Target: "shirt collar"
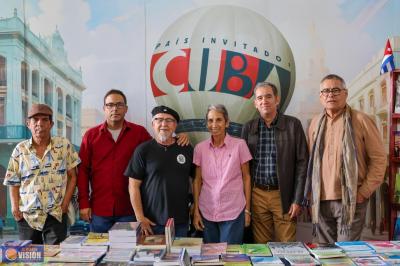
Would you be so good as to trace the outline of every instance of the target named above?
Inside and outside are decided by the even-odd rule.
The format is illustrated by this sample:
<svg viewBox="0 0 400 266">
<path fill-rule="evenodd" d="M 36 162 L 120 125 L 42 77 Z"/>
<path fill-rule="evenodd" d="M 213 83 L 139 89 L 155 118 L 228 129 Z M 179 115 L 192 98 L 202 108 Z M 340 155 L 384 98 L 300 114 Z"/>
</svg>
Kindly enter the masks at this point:
<svg viewBox="0 0 400 266">
<path fill-rule="evenodd" d="M 121 131 L 124 131 L 126 129 L 130 129 L 132 128 L 131 124 L 126 122 L 126 120 L 124 120 L 123 125 L 121 129 Z M 100 131 L 105 132 L 109 131 L 108 130 L 107 121 L 103 121 L 105 122 L 100 126 Z"/>
<path fill-rule="evenodd" d="M 233 137 L 231 136 L 227 133 L 226 134 L 224 140 L 224 142 L 222 146 L 221 147 L 225 146 L 229 146 L 229 145 L 231 142 Z M 212 138 L 211 137 L 207 140 L 209 147 L 214 148 L 214 146 L 212 142 Z"/>
<path fill-rule="evenodd" d="M 53 137 L 50 137 L 50 141 L 46 148 L 46 150 L 51 150 L 52 146 L 53 148 L 54 142 Z M 29 138 L 28 143 L 28 149 L 31 150 L 32 150 L 33 146 L 33 138 L 31 138 L 33 137 Z"/>
</svg>

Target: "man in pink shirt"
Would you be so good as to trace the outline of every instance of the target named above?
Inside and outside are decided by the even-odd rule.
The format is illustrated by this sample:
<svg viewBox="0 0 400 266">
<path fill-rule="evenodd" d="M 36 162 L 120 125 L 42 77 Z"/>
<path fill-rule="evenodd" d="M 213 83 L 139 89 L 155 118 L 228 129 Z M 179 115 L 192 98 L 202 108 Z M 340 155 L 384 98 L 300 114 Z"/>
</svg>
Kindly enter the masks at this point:
<svg viewBox="0 0 400 266">
<path fill-rule="evenodd" d="M 204 242 L 208 243 L 225 242 L 229 244 L 238 244 L 242 243 L 244 227 L 250 225 L 250 179 L 249 162 L 252 158 L 249 150 L 244 140 L 229 136 L 226 131 L 229 125 L 228 113 L 223 105 L 210 105 L 206 114 L 207 127 L 211 134 L 211 138 L 200 143 L 195 147 L 193 163 L 197 166 L 196 171 L 193 189 L 194 195 L 194 225 L 196 229 L 204 231 Z"/>
</svg>

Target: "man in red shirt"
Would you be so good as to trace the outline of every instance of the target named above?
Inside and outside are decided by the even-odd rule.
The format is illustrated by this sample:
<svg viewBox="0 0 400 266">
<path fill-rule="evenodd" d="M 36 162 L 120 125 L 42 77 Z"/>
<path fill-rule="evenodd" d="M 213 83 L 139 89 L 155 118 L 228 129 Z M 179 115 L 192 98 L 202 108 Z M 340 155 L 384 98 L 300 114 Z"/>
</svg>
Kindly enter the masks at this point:
<svg viewBox="0 0 400 266">
<path fill-rule="evenodd" d="M 123 222 L 134 221 L 134 213 L 130 201 L 128 189 L 128 178 L 122 175 L 136 147 L 140 144 L 152 138 L 145 128 L 139 125 L 129 122 L 124 119 L 128 109 L 126 97 L 122 91 L 112 89 L 105 94 L 104 101 L 104 111 L 106 120 L 104 123 L 90 129 L 84 135 L 81 146 L 79 156 L 82 161 L 79 166 L 78 179 L 80 218 L 89 222 L 91 232 L 107 232 L 115 222 Z"/>
</svg>

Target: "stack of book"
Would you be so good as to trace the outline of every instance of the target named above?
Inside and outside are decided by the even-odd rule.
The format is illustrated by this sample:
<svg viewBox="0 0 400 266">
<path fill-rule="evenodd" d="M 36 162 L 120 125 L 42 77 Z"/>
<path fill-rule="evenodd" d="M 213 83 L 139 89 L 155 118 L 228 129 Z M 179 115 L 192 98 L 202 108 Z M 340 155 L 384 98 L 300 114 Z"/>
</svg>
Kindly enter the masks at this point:
<svg viewBox="0 0 400 266">
<path fill-rule="evenodd" d="M 142 263 L 146 263 L 155 264 L 153 263 L 158 262 L 162 259 L 166 252 L 166 249 L 164 248 L 160 249 L 150 248 L 152 249 L 146 248 L 142 248 L 137 250 L 133 260 L 136 263 L 140 265 Z"/>
<path fill-rule="evenodd" d="M 166 247 L 167 252 L 170 252 L 173 241 L 175 237 L 175 229 L 174 218 L 169 218 L 166 223 L 165 228 Z"/>
<path fill-rule="evenodd" d="M 109 234 L 107 233 L 99 233 L 89 232 L 89 233 L 82 243 L 83 246 L 109 246 Z"/>
<path fill-rule="evenodd" d="M 286 256 L 298 256 L 309 255 L 309 252 L 307 248 L 300 242 L 269 242 L 268 245 L 273 255 L 282 258 Z"/>
<path fill-rule="evenodd" d="M 140 222 L 116 222 L 109 231 L 109 239 L 110 249 L 125 249 L 132 250 L 136 247 L 140 233 Z"/>
<path fill-rule="evenodd" d="M 76 263 L 95 263 L 99 262 L 104 255 L 108 251 L 108 246 L 84 246 L 83 243 L 87 238 L 86 236 L 72 235 L 60 243 L 60 247 L 61 251 L 60 253 L 53 257 L 48 257 L 48 262 Z"/>
<path fill-rule="evenodd" d="M 331 258 L 344 257 L 346 256 L 345 252 L 340 248 L 337 246 L 333 244 L 318 244 L 310 243 L 306 245 L 306 246 L 311 254 L 312 255 L 317 259 Z"/>
<path fill-rule="evenodd" d="M 243 244 L 242 246 L 244 250 L 245 254 L 251 257 L 255 256 L 256 257 L 265 257 L 272 256 L 272 254 L 270 248 L 265 244 Z"/>
<path fill-rule="evenodd" d="M 374 249 L 367 244 L 366 242 L 362 241 L 348 241 L 344 242 L 335 242 L 335 244 L 339 247 L 343 249 L 347 256 L 351 258 L 360 257 L 375 256 L 377 255 Z"/>
<path fill-rule="evenodd" d="M 254 256 L 249 258 L 251 258 L 252 265 L 257 266 L 276 266 L 285 265 L 279 257 L 272 256 L 268 257 L 258 257 Z"/>
<path fill-rule="evenodd" d="M 225 242 L 221 243 L 212 243 L 202 244 L 201 249 L 201 255 L 204 256 L 215 255 L 219 256 L 223 254 L 226 254 L 227 244 L 228 243 Z"/>
<path fill-rule="evenodd" d="M 184 248 L 179 252 L 174 252 L 166 253 L 161 259 L 161 260 L 154 262 L 153 266 L 190 266 L 190 257 L 185 248 Z"/>
<path fill-rule="evenodd" d="M 137 244 L 137 250 L 142 249 L 166 249 L 166 240 L 165 235 L 150 235 L 144 236 L 146 235 L 141 235 Z"/>
<path fill-rule="evenodd" d="M 243 254 L 223 254 L 221 257 L 222 262 L 224 262 L 224 265 L 236 265 L 247 266 L 245 265 L 251 266 L 251 262 L 249 257 L 247 255 Z"/>
<path fill-rule="evenodd" d="M 132 259 L 135 254 L 135 249 L 117 249 L 113 248 L 115 249 L 111 249 L 105 254 L 107 255 L 103 258 L 102 262 L 107 263 L 129 263 Z"/>
<path fill-rule="evenodd" d="M 300 266 L 309 265 L 311 266 L 316 265 L 320 265 L 319 261 L 315 260 L 314 258 L 309 255 L 286 255 L 284 258 L 290 265 L 295 266 Z"/>
<path fill-rule="evenodd" d="M 180 238 L 176 237 L 173 242 L 171 249 L 171 252 L 178 252 L 183 248 L 185 248 L 190 256 L 196 255 L 200 255 L 201 251 L 201 247 L 203 242 L 203 238 L 198 238 L 182 237 Z"/>
</svg>

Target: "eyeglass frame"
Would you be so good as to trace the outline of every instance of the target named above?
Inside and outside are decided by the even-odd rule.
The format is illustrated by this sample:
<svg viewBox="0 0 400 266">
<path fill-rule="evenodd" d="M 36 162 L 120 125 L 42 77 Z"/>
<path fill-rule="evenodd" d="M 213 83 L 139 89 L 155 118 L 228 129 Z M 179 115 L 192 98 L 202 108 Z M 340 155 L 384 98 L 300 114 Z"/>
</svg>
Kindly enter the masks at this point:
<svg viewBox="0 0 400 266">
<path fill-rule="evenodd" d="M 175 122 L 176 123 L 177 121 L 173 118 L 167 118 L 155 117 L 151 120 L 157 123 L 158 124 L 163 124 L 161 123 L 166 122 L 167 124 L 171 124 Z"/>
<path fill-rule="evenodd" d="M 334 87 L 336 88 L 330 88 L 332 89 L 326 88 L 325 88 L 321 90 L 320 89 L 320 94 L 321 94 L 326 97 L 328 97 L 331 92 L 333 96 L 337 96 L 341 94 L 341 92 L 346 90 L 345 88 L 341 89 L 343 88 Z"/>
<path fill-rule="evenodd" d="M 115 107 L 117 109 L 122 109 L 127 106 L 125 103 L 121 102 L 116 102 L 118 103 L 108 103 L 104 104 L 105 108 L 109 110 L 111 110 Z"/>
</svg>

